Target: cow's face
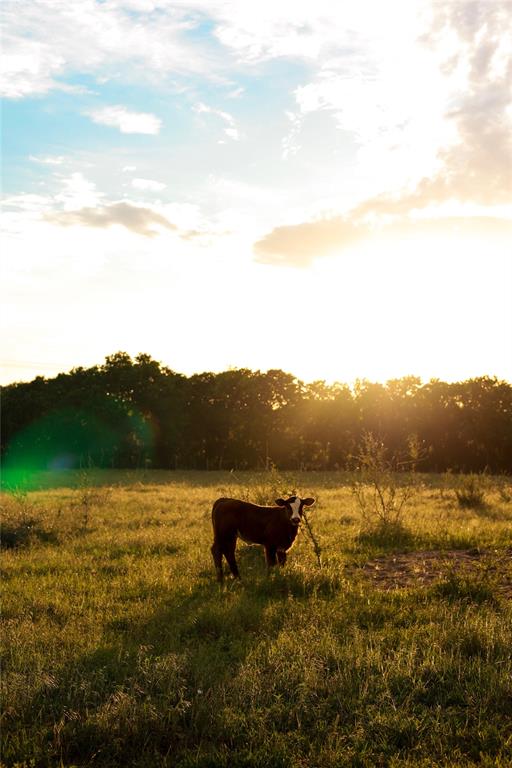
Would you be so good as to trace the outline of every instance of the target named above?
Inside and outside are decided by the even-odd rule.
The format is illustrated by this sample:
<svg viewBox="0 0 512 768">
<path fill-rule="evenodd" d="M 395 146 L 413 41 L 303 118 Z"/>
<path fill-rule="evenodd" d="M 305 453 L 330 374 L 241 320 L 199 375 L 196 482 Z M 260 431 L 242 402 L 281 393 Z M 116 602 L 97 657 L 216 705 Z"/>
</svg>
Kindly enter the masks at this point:
<svg viewBox="0 0 512 768">
<path fill-rule="evenodd" d="M 294 525 L 298 526 L 301 520 L 304 506 L 312 506 L 315 502 L 315 500 L 311 498 L 302 499 L 297 496 L 291 496 L 287 499 L 277 499 L 276 504 L 284 507 L 288 510 L 290 522 Z"/>
</svg>

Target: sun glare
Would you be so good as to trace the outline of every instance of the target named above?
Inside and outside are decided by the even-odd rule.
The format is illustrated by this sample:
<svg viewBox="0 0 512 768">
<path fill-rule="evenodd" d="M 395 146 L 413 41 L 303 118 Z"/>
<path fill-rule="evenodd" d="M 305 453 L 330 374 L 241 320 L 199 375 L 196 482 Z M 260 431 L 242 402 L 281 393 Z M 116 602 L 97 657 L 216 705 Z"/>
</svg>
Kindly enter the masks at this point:
<svg viewBox="0 0 512 768">
<path fill-rule="evenodd" d="M 433 234 L 428 238 L 412 238 L 394 242 L 376 241 L 326 260 L 314 266 L 311 290 L 320 297 L 317 308 L 309 315 L 311 324 L 308 334 L 312 353 L 301 365 L 302 375 L 309 379 L 322 371 L 326 379 L 347 381 L 362 377 L 379 381 L 414 373 L 425 379 L 434 378 L 454 380 L 486 373 L 493 374 L 493 361 L 503 356 L 512 319 L 512 312 L 506 297 L 507 285 L 511 284 L 512 270 L 504 242 L 490 251 L 484 239 L 459 238 L 454 242 Z M 482 253 L 486 254 L 486 268 L 482 267 Z M 489 322 L 494 332 L 488 332 Z"/>
<path fill-rule="evenodd" d="M 392 16 L 387 4 L 364 0 L 273 3 L 262 9 L 249 3 L 171 3 L 119 2 L 56 3 L 49 23 L 43 2 L 8 0 L 5 77 L 3 82 L 5 223 L 2 243 L 5 383 L 95 364 L 116 351 L 145 352 L 183 374 L 233 367 L 259 369 L 279 368 L 303 378 L 349 381 L 363 377 L 381 381 L 409 373 L 453 380 L 483 374 L 512 378 L 509 350 L 512 218 L 510 172 L 510 26 L 503 2 L 396 0 Z"/>
</svg>

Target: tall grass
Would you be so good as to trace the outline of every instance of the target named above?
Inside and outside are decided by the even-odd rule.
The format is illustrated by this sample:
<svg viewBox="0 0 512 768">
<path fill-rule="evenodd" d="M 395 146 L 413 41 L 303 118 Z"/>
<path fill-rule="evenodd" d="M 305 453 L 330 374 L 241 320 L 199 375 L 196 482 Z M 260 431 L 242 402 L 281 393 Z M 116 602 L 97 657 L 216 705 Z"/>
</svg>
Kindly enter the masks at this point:
<svg viewBox="0 0 512 768">
<path fill-rule="evenodd" d="M 362 520 L 346 475 L 301 475 L 291 480 L 265 474 L 161 473 L 148 471 L 144 476 L 109 473 L 84 486 L 76 475 L 59 476 L 57 489 L 49 477 L 43 478 L 46 489 L 3 498 L 11 531 L 30 522 L 30 530 L 2 552 L 3 613 L 2 752 L 5 766 L 167 766 L 171 768 L 381 766 L 509 766 L 512 761 L 512 692 L 511 601 L 499 586 L 504 571 L 510 566 L 512 507 L 502 496 L 498 480 L 487 489 L 485 509 L 463 509 L 439 479 L 427 480 L 402 513 L 410 537 L 399 549 L 446 550 L 468 547 L 495 553 L 487 571 L 467 572 L 445 569 L 434 585 L 379 591 L 358 566 L 376 555 L 393 560 L 394 543 L 360 539 Z M 224 492 L 270 504 L 278 484 L 280 493 L 299 489 L 320 499 L 310 516 L 322 548 L 321 570 L 307 535 L 301 534 L 285 568 L 267 577 L 261 549 L 242 545 L 238 554 L 243 583 L 230 582 L 219 592 L 211 559 L 211 503 Z"/>
</svg>

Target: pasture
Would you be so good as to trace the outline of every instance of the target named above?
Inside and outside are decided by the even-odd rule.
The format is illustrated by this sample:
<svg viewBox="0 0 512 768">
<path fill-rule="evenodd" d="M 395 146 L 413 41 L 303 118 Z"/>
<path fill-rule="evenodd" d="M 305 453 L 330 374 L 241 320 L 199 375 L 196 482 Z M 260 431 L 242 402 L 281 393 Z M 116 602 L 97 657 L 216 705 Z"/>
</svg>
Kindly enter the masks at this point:
<svg viewBox="0 0 512 768">
<path fill-rule="evenodd" d="M 512 764 L 512 488 L 504 478 L 487 478 L 484 498 L 472 506 L 456 495 L 462 479 L 451 476 L 423 476 L 420 488 L 404 507 L 402 525 L 389 534 L 362 528 L 362 514 L 347 473 L 313 473 L 288 476 L 220 472 L 98 471 L 40 474 L 33 490 L 3 494 L 2 609 L 2 758 L 4 766 L 121 766 L 186 768 L 324 768 L 335 766 L 418 768 L 476 766 L 504 768 Z M 211 554 L 211 503 L 225 494 L 269 504 L 292 488 L 318 500 L 309 517 L 319 552 L 303 529 L 283 568 L 267 575 L 262 548 L 239 545 L 237 557 L 243 582 L 226 579 L 223 590 L 217 585 Z"/>
</svg>

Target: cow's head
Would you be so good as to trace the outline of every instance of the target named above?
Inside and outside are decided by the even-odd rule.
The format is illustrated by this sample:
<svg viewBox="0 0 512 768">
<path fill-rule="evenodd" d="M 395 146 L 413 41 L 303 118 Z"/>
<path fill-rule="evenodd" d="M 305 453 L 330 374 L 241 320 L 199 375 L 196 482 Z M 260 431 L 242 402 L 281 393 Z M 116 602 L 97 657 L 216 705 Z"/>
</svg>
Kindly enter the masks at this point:
<svg viewBox="0 0 512 768">
<path fill-rule="evenodd" d="M 312 506 L 316 501 L 312 498 L 301 499 L 299 496 L 291 496 L 287 499 L 277 499 L 275 503 L 279 506 L 285 507 L 288 511 L 290 516 L 290 521 L 293 524 L 298 526 L 301 520 L 303 512 L 303 507 L 308 506 Z"/>
</svg>

